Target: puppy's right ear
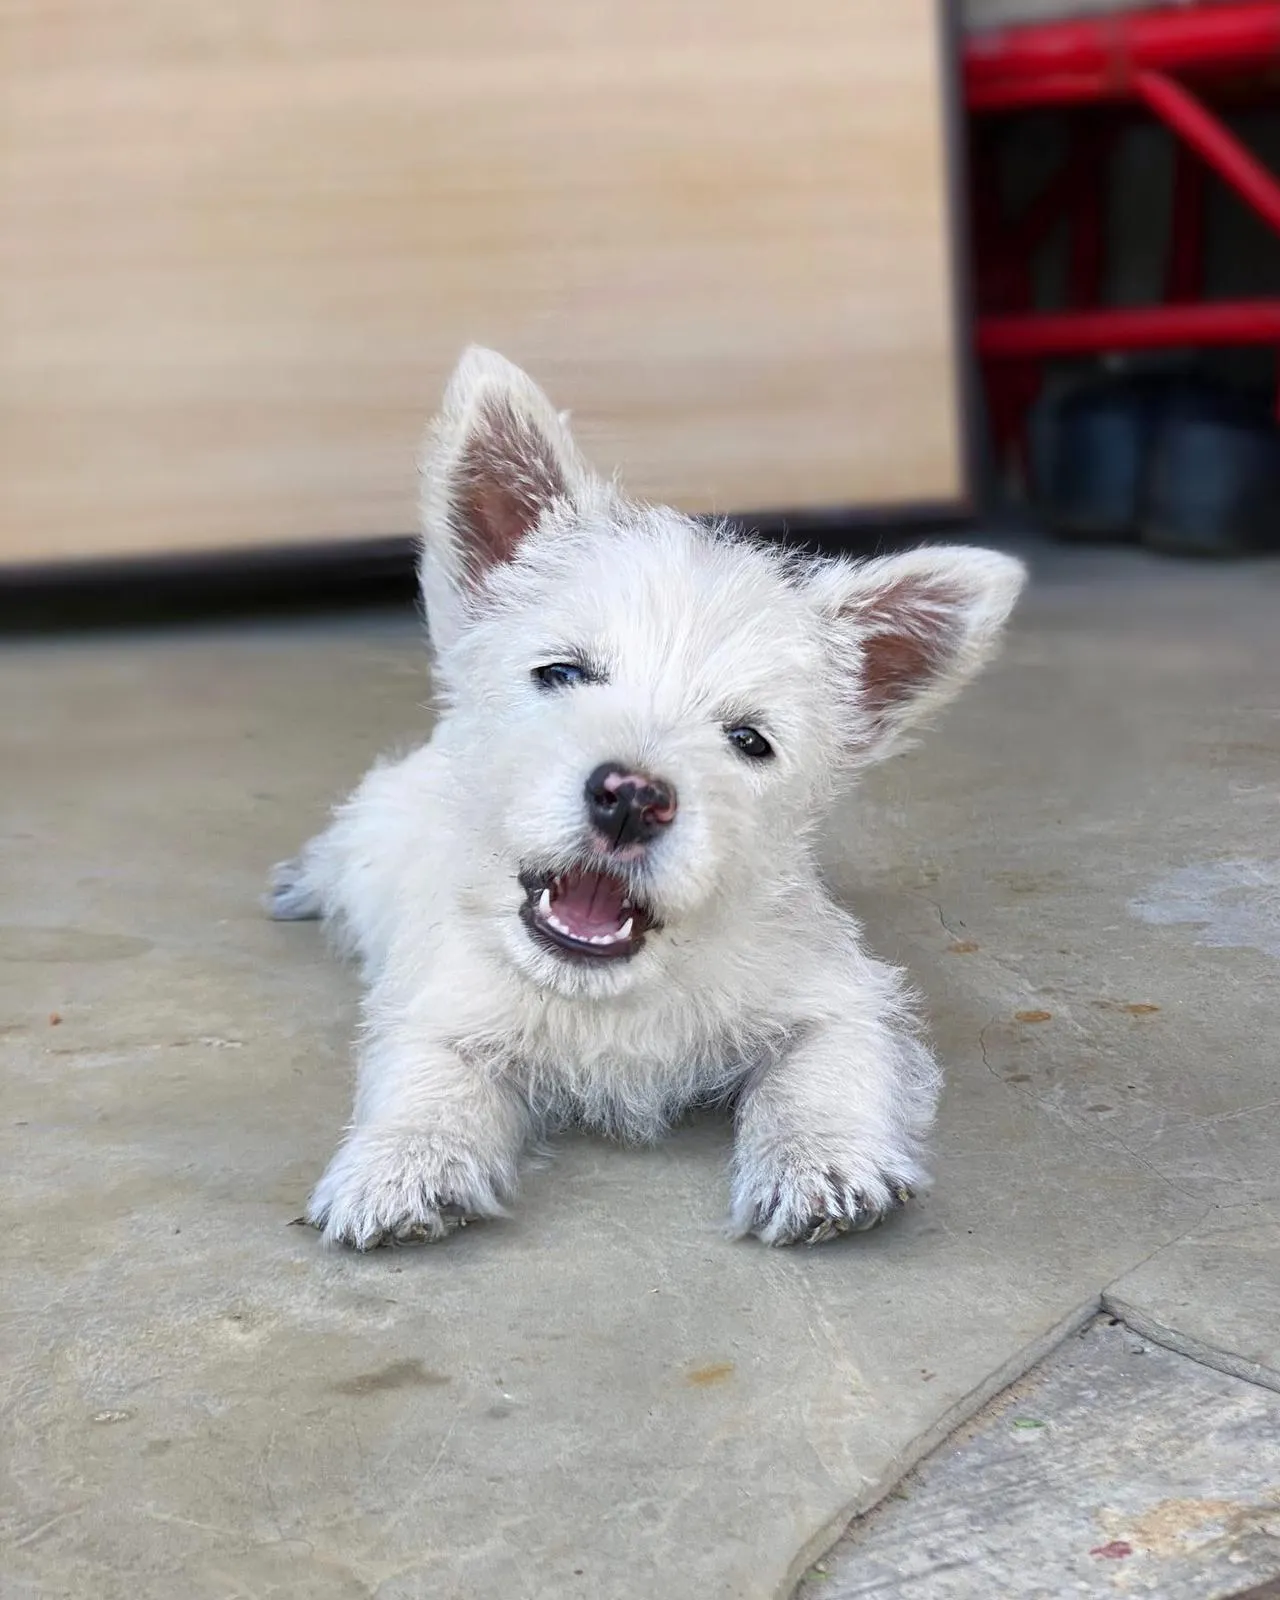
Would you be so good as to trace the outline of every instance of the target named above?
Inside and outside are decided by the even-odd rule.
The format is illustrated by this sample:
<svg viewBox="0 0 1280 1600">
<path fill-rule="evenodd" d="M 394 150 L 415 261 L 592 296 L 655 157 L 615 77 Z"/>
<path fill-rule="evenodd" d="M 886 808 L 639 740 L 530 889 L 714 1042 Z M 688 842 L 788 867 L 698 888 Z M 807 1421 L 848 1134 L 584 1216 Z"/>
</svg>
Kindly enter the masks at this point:
<svg viewBox="0 0 1280 1600">
<path fill-rule="evenodd" d="M 420 581 L 431 637 L 437 649 L 447 648 L 465 625 L 470 601 L 490 568 L 513 559 L 523 539 L 537 526 L 544 512 L 557 501 L 578 502 L 590 479 L 561 415 L 525 373 L 497 353 L 473 346 L 464 353 L 446 389 L 441 411 L 430 431 L 422 459 Z"/>
</svg>

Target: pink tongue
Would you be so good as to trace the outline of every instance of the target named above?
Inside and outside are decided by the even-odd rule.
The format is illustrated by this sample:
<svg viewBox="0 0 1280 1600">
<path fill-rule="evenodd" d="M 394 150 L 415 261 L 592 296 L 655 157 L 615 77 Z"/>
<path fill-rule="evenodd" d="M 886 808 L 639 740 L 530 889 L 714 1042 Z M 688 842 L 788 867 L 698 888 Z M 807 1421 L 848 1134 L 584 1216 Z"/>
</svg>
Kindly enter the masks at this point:
<svg viewBox="0 0 1280 1600">
<path fill-rule="evenodd" d="M 557 919 L 573 936 L 585 939 L 617 932 L 625 920 L 623 885 L 617 880 L 599 873 L 589 872 L 568 875 L 552 887 L 552 905 Z"/>
</svg>

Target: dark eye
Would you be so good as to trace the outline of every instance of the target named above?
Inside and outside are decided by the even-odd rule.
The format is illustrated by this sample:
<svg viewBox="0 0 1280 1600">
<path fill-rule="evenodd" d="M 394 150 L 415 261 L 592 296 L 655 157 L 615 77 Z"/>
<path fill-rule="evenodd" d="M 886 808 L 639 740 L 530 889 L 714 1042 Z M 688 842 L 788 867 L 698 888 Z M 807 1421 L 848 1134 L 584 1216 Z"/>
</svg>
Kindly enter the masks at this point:
<svg viewBox="0 0 1280 1600">
<path fill-rule="evenodd" d="M 552 690 L 560 689 L 588 681 L 588 674 L 585 668 L 578 664 L 570 662 L 556 662 L 534 669 L 532 676 L 541 687 Z"/>
<path fill-rule="evenodd" d="M 772 757 L 774 753 L 771 745 L 756 729 L 745 725 L 730 727 L 726 731 L 728 739 L 743 755 L 752 759 L 764 759 Z"/>
</svg>

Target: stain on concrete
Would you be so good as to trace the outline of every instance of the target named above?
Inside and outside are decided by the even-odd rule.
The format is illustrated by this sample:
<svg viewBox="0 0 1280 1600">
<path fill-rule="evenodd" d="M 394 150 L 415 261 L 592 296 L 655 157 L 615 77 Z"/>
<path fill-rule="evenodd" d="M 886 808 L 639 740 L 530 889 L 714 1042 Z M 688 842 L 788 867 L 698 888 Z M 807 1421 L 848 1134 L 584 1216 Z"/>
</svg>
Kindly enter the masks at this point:
<svg viewBox="0 0 1280 1600">
<path fill-rule="evenodd" d="M 1197 929 L 1196 943 L 1203 947 L 1253 949 L 1280 959 L 1280 862 L 1254 859 L 1238 859 L 1187 865 L 1159 879 L 1145 894 L 1128 902 L 1130 915 L 1152 926 L 1190 925 Z"/>
<path fill-rule="evenodd" d="M 1063 876 L 1060 872 L 1051 870 L 1043 873 L 1034 873 L 1018 870 L 1010 870 L 994 873 L 994 879 L 1010 893 L 1016 895 L 1030 895 L 1053 892 L 1062 886 Z"/>
<path fill-rule="evenodd" d="M 1114 1540 L 1105 1544 L 1091 1548 L 1089 1554 L 1093 1557 L 1101 1559 L 1114 1560 L 1124 1559 L 1134 1555 L 1134 1547 L 1126 1541 Z"/>
<path fill-rule="evenodd" d="M 404 1389 L 438 1387 L 452 1382 L 450 1377 L 427 1368 L 420 1359 L 407 1359 L 391 1363 L 381 1368 L 334 1383 L 330 1386 L 335 1393 L 353 1396 L 361 1396 Z"/>
<path fill-rule="evenodd" d="M 1268 1532 L 1268 1526 L 1280 1508 L 1280 1493 L 1274 1500 L 1265 1497 L 1261 1503 L 1217 1498 L 1168 1498 L 1160 1501 L 1130 1523 L 1130 1536 L 1134 1542 L 1153 1554 L 1165 1559 L 1193 1555 L 1203 1546 L 1219 1541 L 1236 1541 L 1255 1528 Z"/>
<path fill-rule="evenodd" d="M 711 1387 L 727 1381 L 735 1372 L 735 1364 L 730 1361 L 724 1361 L 695 1368 L 687 1373 L 686 1380 L 692 1387 Z"/>
</svg>

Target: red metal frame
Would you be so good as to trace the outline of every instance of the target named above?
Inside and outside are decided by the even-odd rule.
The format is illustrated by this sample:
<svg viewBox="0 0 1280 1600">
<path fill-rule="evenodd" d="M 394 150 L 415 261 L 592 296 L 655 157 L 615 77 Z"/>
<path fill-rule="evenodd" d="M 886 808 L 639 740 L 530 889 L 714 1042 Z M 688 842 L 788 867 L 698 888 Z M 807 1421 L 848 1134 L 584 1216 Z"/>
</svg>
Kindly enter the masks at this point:
<svg viewBox="0 0 1280 1600">
<path fill-rule="evenodd" d="M 1206 167 L 1227 183 L 1264 222 L 1280 234 L 1280 182 L 1173 72 L 1183 72 L 1209 88 L 1280 71 L 1280 0 L 1255 0 L 1192 9 L 1121 13 L 1100 19 L 1012 28 L 973 37 L 965 48 L 965 97 L 971 114 L 995 113 L 1042 106 L 1094 107 L 1090 121 L 1073 130 L 1072 152 L 1060 173 L 1014 225 L 1005 225 L 994 199 L 994 160 L 980 122 L 974 125 L 975 227 L 979 313 L 977 343 L 987 382 L 996 443 L 1020 446 L 1023 418 L 1039 387 L 1043 360 L 1056 356 L 1166 347 L 1265 344 L 1280 347 L 1280 299 L 1197 304 L 1202 278 L 1204 181 Z M 1166 305 L 1131 309 L 1099 309 L 1103 259 L 1103 182 L 1121 111 L 1105 116 L 1097 107 L 1126 103 L 1145 108 L 1168 126 L 1179 140 Z M 1072 229 L 1067 311 L 1049 314 L 1031 312 L 1031 256 L 1047 233 L 1065 214 Z"/>
<path fill-rule="evenodd" d="M 973 113 L 1129 97 L 1134 73 L 1145 70 L 1193 73 L 1200 76 L 1238 75 L 1242 72 L 1280 65 L 1280 8 L 1270 1 L 1133 12 L 1101 18 L 1010 28 L 973 36 L 965 50 L 966 103 Z"/>
<path fill-rule="evenodd" d="M 982 317 L 978 330 L 978 353 L 986 360 L 1011 360 L 1114 351 L 1179 347 L 1213 347 L 1280 343 L 1280 301 L 1222 302 Z"/>
<path fill-rule="evenodd" d="M 1273 230 L 1280 234 L 1280 183 L 1203 104 L 1172 78 L 1157 71 L 1142 71 L 1134 79 L 1134 91 L 1182 140 L 1216 171 Z"/>
</svg>

